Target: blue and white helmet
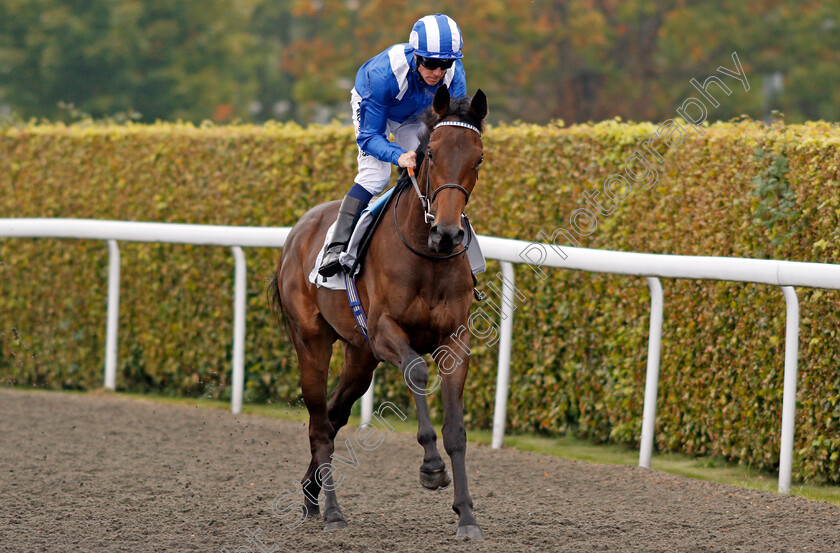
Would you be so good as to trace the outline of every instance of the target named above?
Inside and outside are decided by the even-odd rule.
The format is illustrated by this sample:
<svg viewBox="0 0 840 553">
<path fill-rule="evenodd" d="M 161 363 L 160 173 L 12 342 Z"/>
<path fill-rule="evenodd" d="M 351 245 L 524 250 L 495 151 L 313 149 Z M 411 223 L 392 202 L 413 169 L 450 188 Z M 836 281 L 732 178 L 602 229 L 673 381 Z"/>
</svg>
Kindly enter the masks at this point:
<svg viewBox="0 0 840 553">
<path fill-rule="evenodd" d="M 409 43 L 417 55 L 427 58 L 444 59 L 460 59 L 464 57 L 461 51 L 463 44 L 462 34 L 456 22 L 448 16 L 438 13 L 438 14 L 426 16 L 418 20 L 414 25 L 410 34 Z"/>
</svg>

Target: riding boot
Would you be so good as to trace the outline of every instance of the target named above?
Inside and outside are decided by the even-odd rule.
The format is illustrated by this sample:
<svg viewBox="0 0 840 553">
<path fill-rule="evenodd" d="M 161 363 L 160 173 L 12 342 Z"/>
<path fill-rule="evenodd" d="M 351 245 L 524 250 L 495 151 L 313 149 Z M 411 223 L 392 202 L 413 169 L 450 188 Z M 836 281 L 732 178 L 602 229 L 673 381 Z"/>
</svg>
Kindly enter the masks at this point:
<svg viewBox="0 0 840 553">
<path fill-rule="evenodd" d="M 331 242 L 326 249 L 318 273 L 325 278 L 331 277 L 338 273 L 342 268 L 339 261 L 339 256 L 346 248 L 358 217 L 367 204 L 357 198 L 347 195 L 343 200 L 340 207 Z"/>
</svg>

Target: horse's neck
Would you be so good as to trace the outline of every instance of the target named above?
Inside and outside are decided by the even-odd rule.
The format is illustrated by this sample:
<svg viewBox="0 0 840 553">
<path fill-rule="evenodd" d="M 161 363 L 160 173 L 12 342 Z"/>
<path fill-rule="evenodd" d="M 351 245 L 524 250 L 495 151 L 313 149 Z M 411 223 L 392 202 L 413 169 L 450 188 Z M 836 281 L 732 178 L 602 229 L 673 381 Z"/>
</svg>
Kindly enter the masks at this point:
<svg viewBox="0 0 840 553">
<path fill-rule="evenodd" d="M 430 224 L 426 223 L 422 205 L 412 184 L 408 184 L 401 193 L 395 191 L 396 217 L 391 213 L 387 214 L 387 223 L 380 228 L 380 233 L 374 238 L 381 247 L 372 248 L 378 262 L 399 269 L 396 274 L 388 270 L 389 278 L 396 278 L 396 281 L 388 281 L 391 285 L 403 287 L 408 286 L 416 286 L 415 294 L 421 294 L 421 290 L 425 290 L 429 306 L 440 303 L 442 297 L 448 297 L 452 294 L 463 294 L 463 287 L 452 287 L 459 280 L 453 276 L 453 271 L 469 281 L 469 266 L 464 266 L 465 256 L 457 256 L 447 259 L 430 260 L 416 254 L 435 255 L 428 247 Z M 416 174 L 421 193 L 426 194 L 426 177 L 424 166 Z M 413 252 L 403 243 L 404 239 L 417 252 Z M 395 224 L 399 225 L 400 238 Z M 466 290 L 470 290 L 468 281 Z"/>
</svg>

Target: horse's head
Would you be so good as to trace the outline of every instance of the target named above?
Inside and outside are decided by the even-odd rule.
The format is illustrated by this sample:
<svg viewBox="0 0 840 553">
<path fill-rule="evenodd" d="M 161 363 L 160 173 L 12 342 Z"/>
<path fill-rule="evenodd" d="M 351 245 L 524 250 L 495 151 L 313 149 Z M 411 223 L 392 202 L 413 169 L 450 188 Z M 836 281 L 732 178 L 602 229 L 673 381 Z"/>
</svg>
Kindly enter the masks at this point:
<svg viewBox="0 0 840 553">
<path fill-rule="evenodd" d="M 449 254 L 462 241 L 465 231 L 462 224 L 462 213 L 477 181 L 479 167 L 483 158 L 483 150 L 481 138 L 482 123 L 488 112 L 486 95 L 479 89 L 472 99 L 464 98 L 452 101 L 446 86 L 440 86 L 436 92 L 428 120 L 430 131 L 427 147 L 421 152 L 425 157 L 425 175 L 420 176 L 426 180 L 430 212 L 434 216 L 428 239 L 428 246 L 434 253 Z"/>
</svg>

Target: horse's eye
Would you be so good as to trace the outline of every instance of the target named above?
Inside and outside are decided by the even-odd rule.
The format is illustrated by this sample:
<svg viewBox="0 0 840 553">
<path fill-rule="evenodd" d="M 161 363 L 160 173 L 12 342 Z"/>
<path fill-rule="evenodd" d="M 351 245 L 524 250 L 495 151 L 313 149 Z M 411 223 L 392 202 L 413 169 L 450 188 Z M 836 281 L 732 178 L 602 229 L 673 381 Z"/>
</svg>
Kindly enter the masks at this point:
<svg viewBox="0 0 840 553">
<path fill-rule="evenodd" d="M 433 161 L 433 157 L 431 149 L 427 150 L 427 157 L 429 161 Z"/>
<path fill-rule="evenodd" d="M 484 156 L 482 155 L 476 164 L 476 168 L 480 167 L 482 164 L 484 160 Z"/>
</svg>

